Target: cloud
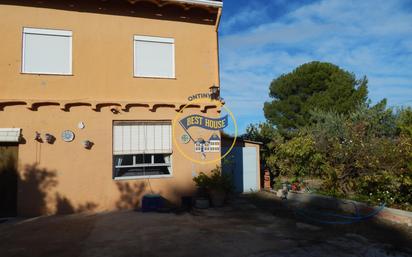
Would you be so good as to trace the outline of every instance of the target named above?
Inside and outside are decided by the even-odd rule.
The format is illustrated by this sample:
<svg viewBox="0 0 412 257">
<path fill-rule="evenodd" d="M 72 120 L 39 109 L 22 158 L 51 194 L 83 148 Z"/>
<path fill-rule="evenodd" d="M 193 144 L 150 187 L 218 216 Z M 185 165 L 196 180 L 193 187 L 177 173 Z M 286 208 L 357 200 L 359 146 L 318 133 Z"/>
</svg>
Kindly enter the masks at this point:
<svg viewBox="0 0 412 257">
<path fill-rule="evenodd" d="M 223 22 L 220 28 L 223 31 L 228 32 L 234 28 L 235 27 L 244 24 L 249 24 L 253 19 L 253 22 L 257 23 L 260 21 L 264 20 L 264 17 L 266 17 L 266 10 L 267 9 L 249 6 L 248 7 L 244 9 L 239 13 L 236 15 L 228 17 L 228 19 Z"/>
<path fill-rule="evenodd" d="M 405 1 L 398 0 L 390 1 L 369 0 L 359 1 L 324 0 L 302 5 L 276 18 L 268 19 L 264 11 L 266 1 L 253 1 L 254 6 L 246 6 L 233 17 L 227 17 L 227 22 L 223 21 L 221 29 L 228 29 L 220 39 L 221 57 L 221 76 L 222 92 L 228 103 L 234 105 L 234 112 L 242 119 L 257 122 L 263 120 L 262 108 L 264 101 L 268 100 L 268 88 L 271 80 L 284 73 L 289 72 L 301 64 L 314 60 L 331 62 L 359 76 L 368 75 L 370 96 L 375 103 L 385 96 L 391 106 L 404 104 L 408 97 L 412 99 L 412 76 L 410 71 L 412 67 L 412 10 L 405 7 Z M 244 29 L 244 23 L 249 20 L 258 23 Z"/>
</svg>

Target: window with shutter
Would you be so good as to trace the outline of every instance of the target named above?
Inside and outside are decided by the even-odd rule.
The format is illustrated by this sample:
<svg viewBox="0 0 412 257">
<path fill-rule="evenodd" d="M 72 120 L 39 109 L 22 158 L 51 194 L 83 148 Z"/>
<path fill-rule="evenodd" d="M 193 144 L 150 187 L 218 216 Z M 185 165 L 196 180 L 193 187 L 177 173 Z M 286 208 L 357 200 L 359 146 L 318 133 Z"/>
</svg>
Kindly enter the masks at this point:
<svg viewBox="0 0 412 257">
<path fill-rule="evenodd" d="M 175 78 L 175 63 L 174 38 L 167 38 L 143 36 L 134 36 L 134 76 L 139 77 L 168 78 Z"/>
<path fill-rule="evenodd" d="M 156 177 L 168 176 L 172 176 L 172 133 L 171 122 L 167 121 L 161 121 L 157 122 L 151 121 L 119 121 L 114 123 L 113 128 L 113 148 L 114 178 L 117 179 L 127 178 L 125 179 L 158 176 Z"/>
<path fill-rule="evenodd" d="M 22 73 L 47 74 L 70 75 L 72 74 L 72 32 L 70 31 L 45 29 L 25 28 L 23 30 L 23 42 L 22 65 Z"/>
</svg>

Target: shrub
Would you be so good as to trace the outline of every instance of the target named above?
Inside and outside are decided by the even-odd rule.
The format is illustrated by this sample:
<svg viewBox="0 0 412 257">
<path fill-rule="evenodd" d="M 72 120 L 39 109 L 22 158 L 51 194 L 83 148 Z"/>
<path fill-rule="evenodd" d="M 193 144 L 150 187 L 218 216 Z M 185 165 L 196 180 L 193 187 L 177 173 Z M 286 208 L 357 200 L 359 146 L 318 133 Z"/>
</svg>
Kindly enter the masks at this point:
<svg viewBox="0 0 412 257">
<path fill-rule="evenodd" d="M 331 112 L 312 111 L 312 124 L 302 128 L 288 140 L 284 141 L 273 138 L 271 152 L 265 160 L 275 174 L 292 178 L 317 177 L 322 179 L 321 192 L 338 197 L 346 197 L 365 200 L 376 205 L 383 202 L 390 206 L 412 209 L 412 108 L 403 109 L 395 113 L 390 109 L 386 109 L 384 101 L 376 105 L 371 107 L 365 105 L 360 107 L 355 111 L 347 115 L 338 114 Z"/>
<path fill-rule="evenodd" d="M 215 190 L 224 191 L 225 193 L 229 193 L 233 191 L 234 188 L 231 176 L 227 174 L 222 173 L 221 168 L 220 166 L 216 166 L 216 168 L 212 170 L 210 175 L 208 175 L 202 172 L 196 177 L 193 178 L 193 180 L 196 184 L 198 187 L 203 188 L 209 190 Z"/>
<path fill-rule="evenodd" d="M 324 156 L 320 153 L 316 151 L 315 143 L 313 137 L 306 135 L 301 135 L 290 140 L 278 146 L 275 156 L 274 154 L 273 158 L 269 159 L 269 163 L 273 166 L 276 164 L 279 170 L 280 174 L 284 176 L 300 177 L 311 176 L 319 176 L 319 172 L 323 169 L 324 161 Z"/>
</svg>

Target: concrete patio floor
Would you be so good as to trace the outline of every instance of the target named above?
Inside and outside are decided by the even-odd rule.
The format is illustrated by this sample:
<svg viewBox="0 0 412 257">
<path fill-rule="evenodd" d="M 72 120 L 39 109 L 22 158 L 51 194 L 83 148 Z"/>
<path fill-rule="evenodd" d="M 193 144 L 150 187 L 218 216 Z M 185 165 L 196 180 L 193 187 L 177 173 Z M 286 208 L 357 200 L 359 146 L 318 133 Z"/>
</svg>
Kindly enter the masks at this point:
<svg viewBox="0 0 412 257">
<path fill-rule="evenodd" d="M 17 256 L 43 257 L 52 256 L 88 257 L 95 256 L 168 256 L 172 257 L 195 256 L 248 256 L 259 257 L 294 256 L 412 256 L 411 228 L 400 227 L 395 225 L 381 224 L 371 221 L 348 225 L 322 226 L 297 219 L 290 210 L 277 201 L 263 197 L 248 196 L 235 199 L 227 207 L 181 214 L 167 213 L 144 213 L 127 211 L 93 214 L 80 214 L 43 217 L 0 224 L 0 257 Z"/>
</svg>

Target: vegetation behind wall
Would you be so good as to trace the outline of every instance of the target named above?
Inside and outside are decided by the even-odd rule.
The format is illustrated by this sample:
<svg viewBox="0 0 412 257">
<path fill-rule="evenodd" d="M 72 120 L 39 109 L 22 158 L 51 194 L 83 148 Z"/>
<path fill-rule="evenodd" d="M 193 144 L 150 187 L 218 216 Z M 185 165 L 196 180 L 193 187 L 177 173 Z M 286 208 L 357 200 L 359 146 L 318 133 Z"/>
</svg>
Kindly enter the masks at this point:
<svg viewBox="0 0 412 257">
<path fill-rule="evenodd" d="M 386 107 L 386 99 L 375 105 L 365 102 L 360 103 L 346 113 L 334 108 L 326 110 L 315 105 L 305 115 L 307 121 L 289 129 L 284 126 L 279 126 L 269 120 L 265 123 L 254 125 L 250 125 L 245 136 L 250 139 L 265 142 L 263 149 L 263 156 L 265 163 L 276 177 L 283 176 L 296 180 L 310 177 L 322 180 L 320 192 L 338 197 L 352 198 L 375 204 L 384 202 L 389 206 L 412 210 L 412 108 L 403 108 L 395 110 Z"/>
</svg>

